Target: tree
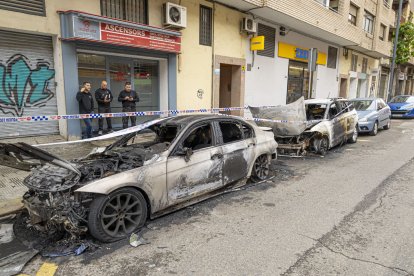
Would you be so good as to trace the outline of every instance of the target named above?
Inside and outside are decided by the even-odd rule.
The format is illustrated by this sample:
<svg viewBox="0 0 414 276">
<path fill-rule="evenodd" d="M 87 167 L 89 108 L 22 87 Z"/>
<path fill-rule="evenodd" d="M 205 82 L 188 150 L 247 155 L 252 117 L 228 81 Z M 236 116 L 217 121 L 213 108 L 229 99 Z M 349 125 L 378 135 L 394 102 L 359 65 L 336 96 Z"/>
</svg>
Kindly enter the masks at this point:
<svg viewBox="0 0 414 276">
<path fill-rule="evenodd" d="M 400 65 L 401 64 L 407 63 L 410 59 L 410 58 L 414 57 L 414 24 L 410 21 L 403 23 L 400 25 L 396 57 L 396 64 Z"/>
</svg>

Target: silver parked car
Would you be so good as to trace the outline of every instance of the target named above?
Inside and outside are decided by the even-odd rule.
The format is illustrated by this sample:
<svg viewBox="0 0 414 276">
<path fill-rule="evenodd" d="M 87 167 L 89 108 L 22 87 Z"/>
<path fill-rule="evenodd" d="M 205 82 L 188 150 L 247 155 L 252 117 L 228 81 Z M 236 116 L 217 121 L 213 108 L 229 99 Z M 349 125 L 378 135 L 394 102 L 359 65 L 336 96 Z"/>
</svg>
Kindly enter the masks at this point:
<svg viewBox="0 0 414 276">
<path fill-rule="evenodd" d="M 351 101 L 353 105 L 357 111 L 359 120 L 358 121 L 358 131 L 361 133 L 368 133 L 374 136 L 378 134 L 378 129 L 382 128 L 385 129 L 389 129 L 391 125 L 391 111 L 390 107 L 386 104 L 384 100 L 380 98 L 373 98 L 358 98 Z"/>
<path fill-rule="evenodd" d="M 8 160 L 10 166 L 22 166 L 13 162 L 13 157 L 18 157 L 20 162 L 29 158 L 42 161 L 23 182 L 29 189 L 22 199 L 30 217 L 29 224 L 46 233 L 66 230 L 73 235 L 79 235 L 88 231 L 97 239 L 108 242 L 120 239 L 142 227 L 148 218 L 154 218 L 205 199 L 222 192 L 234 184 L 242 185 L 248 177 L 258 182 L 264 180 L 269 176 L 269 167 L 271 159 L 276 157 L 277 144 L 272 132 L 264 131 L 254 124 L 236 117 L 215 115 L 193 115 L 172 117 L 160 120 L 156 120 L 145 129 L 127 134 L 107 147 L 96 149 L 86 157 L 69 162 L 40 149 L 22 143 L 12 144 L 0 144 L 0 157 L 4 160 Z"/>
</svg>

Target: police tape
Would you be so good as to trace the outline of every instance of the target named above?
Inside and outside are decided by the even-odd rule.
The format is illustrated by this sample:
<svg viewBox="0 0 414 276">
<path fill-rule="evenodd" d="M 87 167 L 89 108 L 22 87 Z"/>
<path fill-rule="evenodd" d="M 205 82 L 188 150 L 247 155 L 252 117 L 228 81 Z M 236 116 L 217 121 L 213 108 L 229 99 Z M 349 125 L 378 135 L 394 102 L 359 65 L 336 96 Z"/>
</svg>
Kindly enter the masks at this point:
<svg viewBox="0 0 414 276">
<path fill-rule="evenodd" d="M 131 117 L 150 116 L 173 115 L 187 114 L 208 113 L 218 114 L 219 112 L 238 111 L 247 110 L 249 107 L 229 107 L 225 108 L 213 108 L 191 109 L 176 110 L 156 111 L 139 111 L 131 112 L 109 113 L 99 113 L 83 114 L 61 115 L 41 115 L 33 116 L 11 117 L 0 117 L 0 123 L 30 122 L 43 122 L 47 121 L 68 120 L 90 119 L 109 118 Z M 249 120 L 265 122 L 280 123 L 309 123 L 314 121 L 298 121 L 280 120 L 276 120 L 261 118 L 243 118 Z M 261 106 L 258 108 L 271 108 L 276 106 Z M 315 122 L 320 122 L 320 120 L 316 120 Z M 220 115 L 226 115 L 225 113 Z"/>
</svg>

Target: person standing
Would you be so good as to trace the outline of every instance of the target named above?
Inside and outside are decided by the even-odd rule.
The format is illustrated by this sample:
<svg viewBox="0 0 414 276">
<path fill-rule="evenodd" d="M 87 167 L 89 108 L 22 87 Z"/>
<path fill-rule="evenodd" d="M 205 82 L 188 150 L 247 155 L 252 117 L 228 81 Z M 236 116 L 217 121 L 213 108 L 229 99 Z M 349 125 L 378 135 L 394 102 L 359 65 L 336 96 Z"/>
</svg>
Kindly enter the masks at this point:
<svg viewBox="0 0 414 276">
<path fill-rule="evenodd" d="M 133 90 L 130 82 L 126 82 L 124 88 L 125 89 L 120 92 L 118 99 L 119 102 L 122 102 L 122 111 L 125 112 L 135 112 L 136 110 L 136 102 L 139 102 L 139 98 L 137 93 Z M 128 118 L 132 119 L 131 120 L 131 126 L 135 126 L 136 124 L 136 119 L 135 115 L 130 117 L 126 116 L 127 117 L 122 117 L 123 129 L 128 128 Z"/>
<path fill-rule="evenodd" d="M 113 96 L 111 91 L 107 88 L 107 83 L 104 79 L 101 83 L 101 87 L 96 90 L 95 93 L 95 98 L 98 104 L 98 113 L 111 113 L 111 101 L 113 100 Z M 104 119 L 99 117 L 98 122 L 99 127 L 98 134 L 101 135 L 103 134 L 103 123 Z M 110 117 L 106 117 L 107 127 L 108 132 L 112 132 L 112 124 L 111 119 Z"/>
<path fill-rule="evenodd" d="M 89 82 L 84 82 L 82 87 L 80 91 L 77 93 L 76 98 L 79 104 L 79 113 L 82 114 L 89 114 L 93 113 L 94 106 L 94 102 L 93 97 L 90 92 L 91 88 L 91 83 Z M 87 138 L 92 138 L 92 119 L 90 118 L 84 118 L 83 120 L 86 126 L 86 134 Z"/>
</svg>

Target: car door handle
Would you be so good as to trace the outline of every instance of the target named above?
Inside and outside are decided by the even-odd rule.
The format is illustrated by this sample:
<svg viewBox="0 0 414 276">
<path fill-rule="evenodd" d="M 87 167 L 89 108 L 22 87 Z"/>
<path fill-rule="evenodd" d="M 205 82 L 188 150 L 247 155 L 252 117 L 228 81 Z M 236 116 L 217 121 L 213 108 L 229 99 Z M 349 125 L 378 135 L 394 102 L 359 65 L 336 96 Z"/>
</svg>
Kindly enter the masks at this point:
<svg viewBox="0 0 414 276">
<path fill-rule="evenodd" d="M 255 146 L 257 144 L 253 143 L 249 143 L 248 146 L 249 147 Z"/>
<path fill-rule="evenodd" d="M 217 154 L 213 154 L 211 157 L 212 160 L 217 159 L 222 159 L 223 158 L 223 154 L 219 153 L 215 153 Z"/>
</svg>

